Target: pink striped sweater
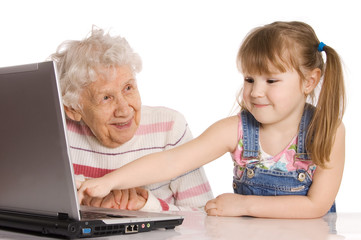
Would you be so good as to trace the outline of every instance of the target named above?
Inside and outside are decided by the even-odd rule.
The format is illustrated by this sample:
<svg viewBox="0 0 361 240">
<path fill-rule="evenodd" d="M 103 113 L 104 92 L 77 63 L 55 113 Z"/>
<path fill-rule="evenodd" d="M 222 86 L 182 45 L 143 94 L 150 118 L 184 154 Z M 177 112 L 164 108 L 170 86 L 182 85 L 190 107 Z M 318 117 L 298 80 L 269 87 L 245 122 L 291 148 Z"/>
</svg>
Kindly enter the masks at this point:
<svg viewBox="0 0 361 240">
<path fill-rule="evenodd" d="M 179 112 L 163 107 L 156 107 L 142 106 L 141 113 L 141 120 L 140 125 L 135 135 L 131 140 L 116 148 L 108 148 L 100 144 L 88 127 L 81 122 L 75 122 L 67 119 L 68 137 L 75 175 L 87 178 L 93 178 L 100 177 L 134 160 L 150 153 L 162 151 L 178 146 L 192 139 L 192 135 L 184 118 Z M 213 198 L 212 192 L 203 168 L 199 168 L 171 180 L 155 184 L 144 186 L 148 191 L 149 196 L 146 204 L 141 210 L 153 211 L 198 210 L 203 208 L 207 201 Z"/>
</svg>

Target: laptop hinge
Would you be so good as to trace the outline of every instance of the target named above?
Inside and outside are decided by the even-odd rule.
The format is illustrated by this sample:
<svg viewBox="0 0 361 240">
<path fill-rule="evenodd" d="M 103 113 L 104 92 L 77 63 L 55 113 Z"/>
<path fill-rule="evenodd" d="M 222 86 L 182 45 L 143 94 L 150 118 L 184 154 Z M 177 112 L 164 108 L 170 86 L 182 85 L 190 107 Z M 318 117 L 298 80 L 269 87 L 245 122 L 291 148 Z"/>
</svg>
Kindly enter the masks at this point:
<svg viewBox="0 0 361 240">
<path fill-rule="evenodd" d="M 68 214 L 66 213 L 58 213 L 58 219 L 61 220 L 65 220 L 69 218 Z"/>
</svg>

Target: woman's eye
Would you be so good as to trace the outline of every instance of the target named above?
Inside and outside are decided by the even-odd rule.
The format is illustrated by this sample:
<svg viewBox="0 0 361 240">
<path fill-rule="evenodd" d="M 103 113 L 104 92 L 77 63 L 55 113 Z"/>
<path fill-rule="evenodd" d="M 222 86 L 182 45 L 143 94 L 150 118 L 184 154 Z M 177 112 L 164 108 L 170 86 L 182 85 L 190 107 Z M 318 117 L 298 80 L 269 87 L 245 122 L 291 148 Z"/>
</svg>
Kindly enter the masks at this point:
<svg viewBox="0 0 361 240">
<path fill-rule="evenodd" d="M 133 87 L 131 85 L 127 85 L 125 88 L 125 91 L 129 91 L 132 90 Z"/>
<path fill-rule="evenodd" d="M 105 101 L 110 99 L 110 97 L 109 96 L 105 96 L 104 95 L 103 100 L 105 100 Z"/>
</svg>

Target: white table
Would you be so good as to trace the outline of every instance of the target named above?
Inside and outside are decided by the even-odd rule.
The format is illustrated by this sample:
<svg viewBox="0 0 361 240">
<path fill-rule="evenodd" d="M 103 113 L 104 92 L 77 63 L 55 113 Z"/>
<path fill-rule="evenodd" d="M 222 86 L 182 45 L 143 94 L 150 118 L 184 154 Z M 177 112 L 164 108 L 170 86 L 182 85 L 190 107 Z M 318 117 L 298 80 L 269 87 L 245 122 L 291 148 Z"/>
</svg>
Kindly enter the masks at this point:
<svg viewBox="0 0 361 240">
<path fill-rule="evenodd" d="M 93 238 L 100 240 L 111 239 L 134 240 L 163 240 L 195 239 L 199 240 L 206 239 L 223 239 L 227 240 L 236 239 L 245 239 L 250 240 L 254 239 L 271 240 L 311 240 L 354 239 L 361 239 L 361 213 L 333 213 L 317 219 L 295 220 L 288 219 L 284 220 L 274 219 L 268 219 L 245 217 L 211 217 L 199 212 L 180 212 L 185 218 L 183 224 L 172 230 L 159 229 L 151 232 L 128 235 L 121 235 L 109 237 Z M 0 239 L 53 239 L 46 237 L 41 237 L 8 231 L 0 230 Z"/>
</svg>

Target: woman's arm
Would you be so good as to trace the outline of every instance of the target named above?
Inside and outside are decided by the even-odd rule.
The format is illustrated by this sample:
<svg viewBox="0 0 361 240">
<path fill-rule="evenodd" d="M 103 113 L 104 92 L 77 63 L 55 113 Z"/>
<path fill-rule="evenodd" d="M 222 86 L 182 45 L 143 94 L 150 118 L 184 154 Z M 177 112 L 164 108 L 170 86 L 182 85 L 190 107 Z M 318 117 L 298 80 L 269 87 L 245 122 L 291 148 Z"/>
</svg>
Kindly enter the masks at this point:
<svg viewBox="0 0 361 240">
<path fill-rule="evenodd" d="M 225 153 L 234 150 L 237 144 L 238 116 L 233 116 L 219 121 L 212 125 L 198 137 L 178 147 L 169 150 L 148 155 L 130 163 L 100 178 L 87 181 L 82 185 L 78 192 L 79 201 L 81 201 L 85 193 L 93 197 L 103 197 L 109 193 L 112 189 L 124 189 L 159 182 L 173 178 L 193 169 L 195 169 L 221 156 Z"/>
<path fill-rule="evenodd" d="M 345 155 L 345 128 L 342 123 L 338 128 L 330 157 L 330 161 L 325 168 L 318 167 L 315 172 L 312 184 L 306 196 L 249 196 L 234 194 L 224 194 L 208 202 L 206 206 L 206 210 L 209 215 L 228 216 L 240 216 L 245 215 L 249 216 L 275 218 L 314 218 L 324 216 L 331 207 L 335 199 L 340 186 L 344 167 Z"/>
</svg>

